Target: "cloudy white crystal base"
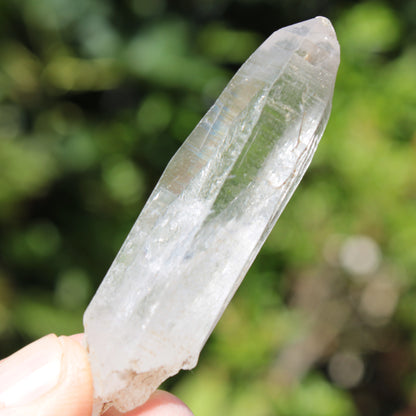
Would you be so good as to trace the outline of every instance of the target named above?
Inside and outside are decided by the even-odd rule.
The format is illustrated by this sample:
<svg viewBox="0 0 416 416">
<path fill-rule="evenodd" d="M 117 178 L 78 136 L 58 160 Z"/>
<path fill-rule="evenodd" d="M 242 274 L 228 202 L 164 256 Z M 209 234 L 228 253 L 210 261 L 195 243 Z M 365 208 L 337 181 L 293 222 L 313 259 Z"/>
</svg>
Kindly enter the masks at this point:
<svg viewBox="0 0 416 416">
<path fill-rule="evenodd" d="M 85 313 L 84 323 L 94 382 L 96 400 L 94 413 L 98 414 L 106 405 L 113 405 L 122 411 L 127 411 L 143 403 L 165 379 L 183 369 L 195 367 L 202 348 L 309 165 L 329 117 L 336 74 L 339 63 L 339 45 L 329 19 L 318 17 L 282 29 L 271 35 L 253 54 L 240 69 L 170 162 Z"/>
</svg>

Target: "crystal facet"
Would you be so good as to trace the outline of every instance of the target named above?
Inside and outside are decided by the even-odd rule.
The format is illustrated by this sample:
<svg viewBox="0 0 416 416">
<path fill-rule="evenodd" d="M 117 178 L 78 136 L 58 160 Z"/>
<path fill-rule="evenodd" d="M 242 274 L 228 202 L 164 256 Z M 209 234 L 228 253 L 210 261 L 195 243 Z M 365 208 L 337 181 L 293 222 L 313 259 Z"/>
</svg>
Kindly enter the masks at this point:
<svg viewBox="0 0 416 416">
<path fill-rule="evenodd" d="M 112 404 L 122 411 L 126 411 L 144 402 L 160 383 L 183 368 L 189 369 L 195 366 L 202 348 L 309 165 L 329 117 L 336 74 L 339 63 L 339 47 L 332 25 L 326 18 L 317 17 L 276 31 L 257 49 L 235 75 L 217 100 L 170 162 L 131 231 L 84 315 L 84 323 L 94 382 L 97 414 L 105 404 Z"/>
</svg>

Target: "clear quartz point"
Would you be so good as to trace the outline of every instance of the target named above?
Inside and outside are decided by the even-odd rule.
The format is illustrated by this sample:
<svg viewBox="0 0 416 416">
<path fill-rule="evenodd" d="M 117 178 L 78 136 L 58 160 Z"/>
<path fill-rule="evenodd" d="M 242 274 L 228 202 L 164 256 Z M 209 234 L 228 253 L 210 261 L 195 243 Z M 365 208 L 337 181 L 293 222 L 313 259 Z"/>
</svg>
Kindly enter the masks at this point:
<svg viewBox="0 0 416 416">
<path fill-rule="evenodd" d="M 213 106 L 199 123 L 169 163 L 84 315 L 84 324 L 95 389 L 95 415 L 111 404 L 121 411 L 127 411 L 143 403 L 162 381 L 181 370 L 195 367 L 202 348 L 309 165 L 328 120 L 339 59 L 339 47 L 334 30 L 329 20 L 322 16 L 276 31 L 254 52 L 234 76 Z"/>
</svg>

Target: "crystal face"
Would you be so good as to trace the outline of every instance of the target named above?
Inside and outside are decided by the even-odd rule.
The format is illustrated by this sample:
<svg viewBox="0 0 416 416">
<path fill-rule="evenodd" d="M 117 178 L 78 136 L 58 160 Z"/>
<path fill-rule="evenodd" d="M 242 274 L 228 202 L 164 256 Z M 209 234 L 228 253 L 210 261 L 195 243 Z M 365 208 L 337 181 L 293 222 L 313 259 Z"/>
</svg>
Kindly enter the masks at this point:
<svg viewBox="0 0 416 416">
<path fill-rule="evenodd" d="M 272 34 L 250 57 L 232 79 L 213 106 L 196 127 L 168 165 L 84 315 L 84 323 L 94 382 L 97 414 L 107 402 L 125 412 L 143 403 L 162 381 L 181 370 L 195 367 L 202 348 L 309 165 L 329 117 L 336 74 L 339 63 L 339 47 L 332 25 L 326 18 L 318 17 L 282 29 Z"/>
</svg>

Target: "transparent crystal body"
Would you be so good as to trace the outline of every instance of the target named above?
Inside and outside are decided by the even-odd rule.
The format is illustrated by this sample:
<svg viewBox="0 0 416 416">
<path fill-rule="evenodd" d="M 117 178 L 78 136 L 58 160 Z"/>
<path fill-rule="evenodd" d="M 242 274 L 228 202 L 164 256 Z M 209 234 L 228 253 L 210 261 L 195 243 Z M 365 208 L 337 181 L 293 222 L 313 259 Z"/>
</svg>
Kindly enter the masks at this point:
<svg viewBox="0 0 416 416">
<path fill-rule="evenodd" d="M 97 415 L 105 403 L 111 403 L 123 412 L 143 403 L 162 381 L 182 369 L 189 369 L 195 366 L 202 348 L 309 165 L 328 120 L 339 59 L 339 47 L 332 25 L 326 18 L 319 17 L 281 29 L 271 35 L 249 58 L 232 79 L 213 106 L 196 127 L 168 165 L 84 315 L 84 323 L 94 382 Z"/>
</svg>

